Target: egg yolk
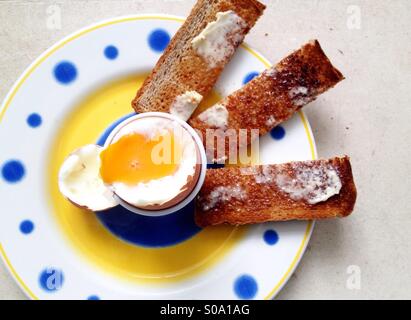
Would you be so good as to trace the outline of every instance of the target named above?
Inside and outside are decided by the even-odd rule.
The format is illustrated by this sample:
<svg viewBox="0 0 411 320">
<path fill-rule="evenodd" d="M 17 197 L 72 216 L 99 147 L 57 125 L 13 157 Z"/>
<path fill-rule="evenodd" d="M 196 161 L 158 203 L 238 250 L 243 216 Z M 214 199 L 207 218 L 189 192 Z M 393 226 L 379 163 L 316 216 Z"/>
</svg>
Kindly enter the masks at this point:
<svg viewBox="0 0 411 320">
<path fill-rule="evenodd" d="M 104 182 L 110 184 L 115 182 L 119 182 L 131 185 L 135 185 L 139 183 L 145 183 L 149 181 L 172 175 L 177 171 L 182 155 L 181 147 L 174 137 L 173 132 L 168 132 L 162 135 L 158 135 L 151 138 L 139 133 L 134 133 L 124 136 L 101 152 L 100 157 L 101 161 L 100 174 Z"/>
</svg>

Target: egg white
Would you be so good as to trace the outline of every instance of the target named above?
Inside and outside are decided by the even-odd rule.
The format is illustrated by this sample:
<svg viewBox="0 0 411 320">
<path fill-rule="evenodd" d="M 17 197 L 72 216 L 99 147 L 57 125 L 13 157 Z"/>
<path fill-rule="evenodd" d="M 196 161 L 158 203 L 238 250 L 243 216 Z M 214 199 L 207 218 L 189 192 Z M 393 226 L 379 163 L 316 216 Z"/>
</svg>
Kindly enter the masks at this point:
<svg viewBox="0 0 411 320">
<path fill-rule="evenodd" d="M 100 167 L 100 155 L 102 147 L 95 145 L 86 145 L 76 150 L 66 158 L 59 172 L 59 188 L 62 194 L 77 206 L 94 211 L 100 211 L 108 209 L 118 205 L 118 200 L 114 197 L 114 193 L 105 185 L 99 173 Z"/>
</svg>

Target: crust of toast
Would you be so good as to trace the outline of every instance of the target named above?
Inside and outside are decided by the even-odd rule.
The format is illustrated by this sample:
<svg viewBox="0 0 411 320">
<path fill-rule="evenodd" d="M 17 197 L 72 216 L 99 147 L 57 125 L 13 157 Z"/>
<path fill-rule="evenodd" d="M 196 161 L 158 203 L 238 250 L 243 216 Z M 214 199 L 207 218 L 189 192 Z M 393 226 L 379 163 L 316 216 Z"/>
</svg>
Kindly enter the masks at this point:
<svg viewBox="0 0 411 320">
<path fill-rule="evenodd" d="M 261 223 L 271 221 L 304 220 L 309 220 L 345 217 L 352 213 L 355 203 L 357 194 L 349 158 L 344 157 L 330 159 L 288 163 L 284 164 L 247 167 L 229 167 L 207 171 L 205 182 L 198 196 L 195 219 L 197 224 L 201 227 L 224 224 L 239 225 Z M 307 198 L 297 199 L 286 192 L 279 186 L 277 178 L 286 176 L 291 179 L 295 178 L 298 169 L 313 171 L 331 167 L 337 173 L 341 183 L 341 188 L 338 193 L 321 202 L 310 204 Z M 270 174 L 271 179 L 257 179 L 256 176 L 264 172 L 264 167 Z M 221 190 L 235 190 L 229 188 L 236 188 L 234 193 L 230 197 L 227 193 L 223 196 Z M 211 206 L 210 200 L 214 199 Z M 216 194 L 221 197 L 215 198 Z M 325 184 L 325 180 L 320 180 Z"/>
<path fill-rule="evenodd" d="M 225 106 L 228 112 L 227 125 L 222 128 L 218 128 L 204 121 L 204 111 L 189 121 L 190 125 L 199 131 L 205 140 L 207 129 L 220 129 L 216 135 L 229 135 L 228 131 L 236 132 L 240 129 L 247 129 L 247 140 L 232 139 L 229 144 L 227 136 L 225 142 L 225 155 L 229 154 L 230 143 L 237 143 L 233 148 L 242 148 L 246 144 L 251 144 L 251 129 L 258 129 L 260 136 L 268 132 L 281 123 L 287 120 L 297 111 L 307 104 L 313 101 L 318 96 L 334 86 L 344 78 L 340 71 L 335 68 L 325 54 L 317 40 L 313 40 L 284 59 L 275 66 L 267 70 L 240 89 L 222 100 L 219 104 Z M 214 137 L 212 141 L 205 141 L 208 148 L 214 145 Z"/>
<path fill-rule="evenodd" d="M 195 91 L 204 97 L 211 91 L 223 69 L 232 56 L 228 56 L 223 62 L 212 68 L 207 61 L 192 48 L 191 41 L 207 27 L 208 23 L 215 21 L 217 12 L 233 11 L 246 22 L 246 27 L 242 31 L 242 36 L 246 35 L 263 13 L 265 6 L 256 0 L 199 0 L 182 26 L 171 40 L 168 46 L 149 76 L 145 81 L 132 102 L 132 106 L 136 112 L 168 112 L 176 97 L 189 91 Z"/>
</svg>

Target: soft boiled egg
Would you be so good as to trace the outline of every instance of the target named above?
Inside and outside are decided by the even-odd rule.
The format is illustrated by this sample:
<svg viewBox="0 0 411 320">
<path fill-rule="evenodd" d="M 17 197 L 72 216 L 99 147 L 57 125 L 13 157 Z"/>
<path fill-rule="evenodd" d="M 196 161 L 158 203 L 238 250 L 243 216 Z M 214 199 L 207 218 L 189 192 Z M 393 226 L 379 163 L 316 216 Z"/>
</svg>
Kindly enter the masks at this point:
<svg viewBox="0 0 411 320">
<path fill-rule="evenodd" d="M 60 190 L 64 196 L 77 205 L 94 211 L 101 211 L 112 207 L 120 203 L 145 210 L 160 210 L 174 206 L 186 198 L 196 186 L 201 172 L 201 156 L 194 138 L 192 134 L 178 122 L 166 117 L 142 117 L 120 124 L 109 137 L 104 147 L 89 145 L 77 150 L 67 158 L 60 169 L 59 180 Z"/>
<path fill-rule="evenodd" d="M 200 164 L 199 155 L 196 144 L 191 134 L 177 122 L 167 118 L 157 117 L 145 117 L 125 124 L 123 127 L 119 127 L 111 140 L 107 141 L 106 148 L 101 154 L 101 167 L 100 174 L 105 183 L 111 185 L 114 192 L 120 199 L 133 206 L 140 208 L 154 210 L 170 206 L 180 201 L 190 193 L 195 186 L 200 172 Z"/>
</svg>

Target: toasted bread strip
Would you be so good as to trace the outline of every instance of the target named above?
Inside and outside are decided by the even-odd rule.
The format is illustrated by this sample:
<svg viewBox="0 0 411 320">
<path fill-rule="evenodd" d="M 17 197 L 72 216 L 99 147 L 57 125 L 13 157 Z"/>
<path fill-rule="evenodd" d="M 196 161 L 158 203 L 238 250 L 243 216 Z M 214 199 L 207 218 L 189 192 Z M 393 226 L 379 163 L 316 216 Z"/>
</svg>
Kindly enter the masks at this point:
<svg viewBox="0 0 411 320">
<path fill-rule="evenodd" d="M 173 112 L 184 120 L 188 120 L 192 113 L 203 97 L 207 95 L 212 89 L 224 67 L 229 61 L 249 30 L 253 27 L 257 20 L 262 14 L 266 6 L 255 0 L 199 0 L 194 7 L 185 22 L 173 38 L 151 73 L 138 91 L 132 105 L 136 112 Z"/>
<path fill-rule="evenodd" d="M 281 123 L 287 120 L 298 110 L 310 102 L 315 100 L 317 96 L 331 88 L 344 79 L 343 75 L 334 67 L 324 53 L 318 41 L 313 40 L 287 57 L 274 67 L 267 70 L 240 89 L 224 99 L 218 104 L 208 109 L 189 121 L 190 125 L 201 132 L 208 148 L 212 150 L 214 136 L 209 140 L 206 134 L 207 129 L 220 129 L 214 135 L 226 137 L 223 147 L 225 147 L 225 158 L 229 155 L 230 144 L 235 144 L 232 148 L 238 149 L 251 142 L 251 129 L 259 129 L 259 135 L 263 135 Z M 227 136 L 238 131 L 240 129 L 246 129 L 247 139 L 233 139 L 229 142 Z M 214 158 L 221 159 L 224 154 L 218 157 L 214 154 Z"/>
<path fill-rule="evenodd" d="M 348 216 L 353 210 L 356 199 L 356 189 L 353 179 L 350 162 L 348 157 L 319 160 L 272 165 L 268 165 L 249 167 L 229 167 L 207 171 L 206 179 L 197 200 L 196 223 L 202 227 L 223 224 L 238 225 L 260 223 L 270 221 L 307 220 L 331 218 Z"/>
</svg>

